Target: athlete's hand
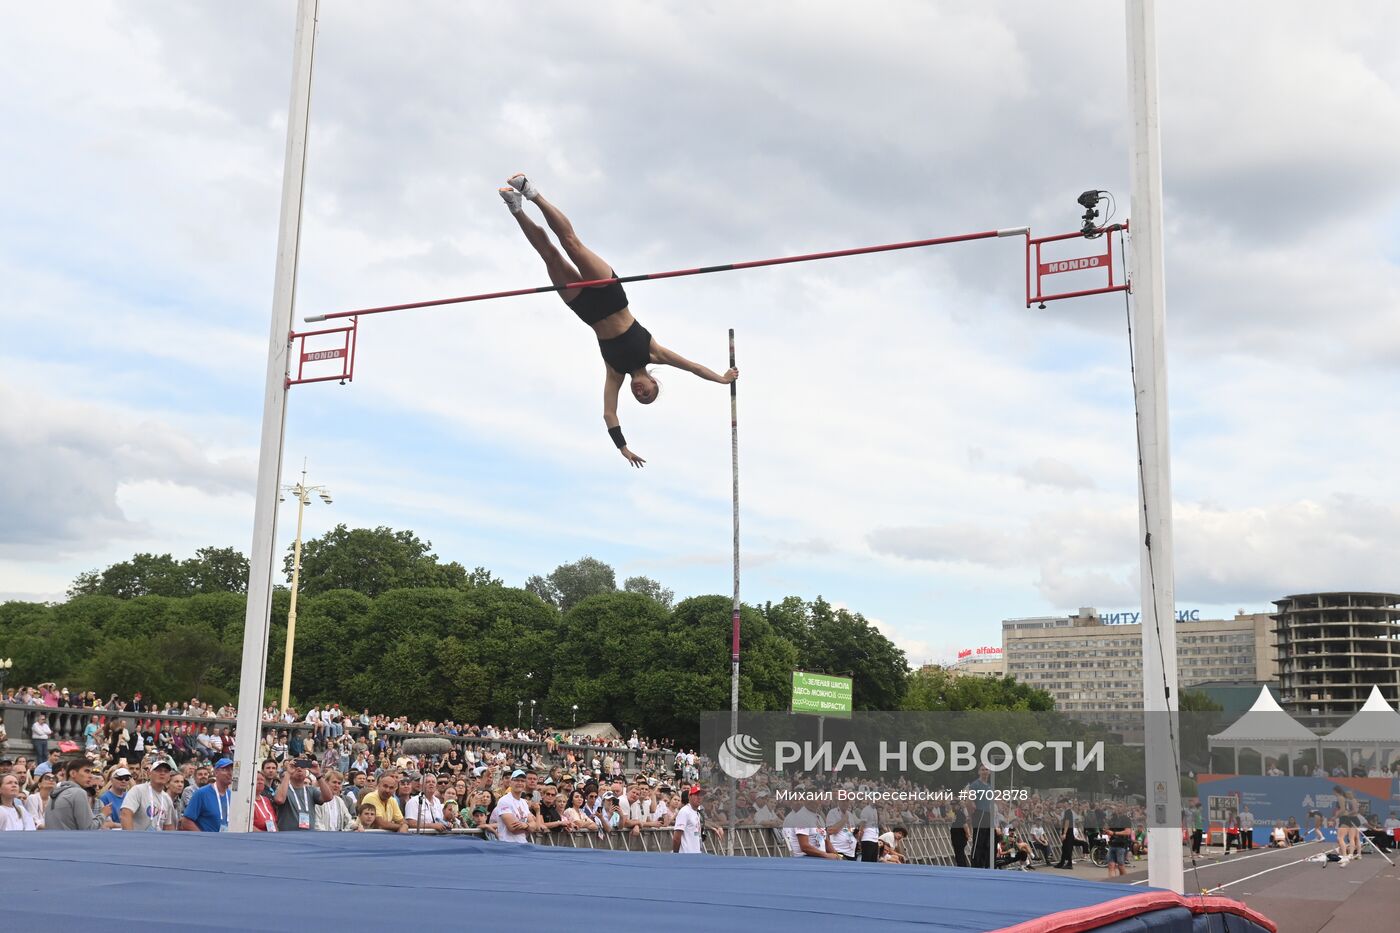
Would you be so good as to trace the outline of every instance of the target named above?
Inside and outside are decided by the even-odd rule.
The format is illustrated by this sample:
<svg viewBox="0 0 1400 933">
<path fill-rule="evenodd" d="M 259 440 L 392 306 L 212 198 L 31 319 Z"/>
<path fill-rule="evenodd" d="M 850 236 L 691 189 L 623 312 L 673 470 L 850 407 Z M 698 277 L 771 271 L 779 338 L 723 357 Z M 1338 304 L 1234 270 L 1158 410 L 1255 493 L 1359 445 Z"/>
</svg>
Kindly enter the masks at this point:
<svg viewBox="0 0 1400 933">
<path fill-rule="evenodd" d="M 739 376 L 739 372 L 737 368 L 731 368 L 716 380 L 722 384 L 729 384 L 735 382 Z"/>
<path fill-rule="evenodd" d="M 642 468 L 646 461 L 644 459 L 632 452 L 626 446 L 621 449 L 622 455 L 626 458 L 633 467 Z"/>
</svg>

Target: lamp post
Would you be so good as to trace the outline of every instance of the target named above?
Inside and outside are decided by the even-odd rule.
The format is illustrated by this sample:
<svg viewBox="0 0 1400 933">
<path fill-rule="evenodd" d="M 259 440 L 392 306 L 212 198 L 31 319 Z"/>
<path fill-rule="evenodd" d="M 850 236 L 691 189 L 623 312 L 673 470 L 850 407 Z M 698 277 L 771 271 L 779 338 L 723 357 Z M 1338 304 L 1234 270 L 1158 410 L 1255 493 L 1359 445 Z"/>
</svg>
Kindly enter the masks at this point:
<svg viewBox="0 0 1400 933">
<path fill-rule="evenodd" d="M 523 700 L 517 700 L 517 730 L 520 725 L 523 707 Z"/>
<path fill-rule="evenodd" d="M 572 724 L 575 729 L 577 725 L 577 713 L 579 708 L 577 704 L 572 704 L 573 722 Z"/>
<path fill-rule="evenodd" d="M 289 705 L 293 658 L 301 554 L 304 509 L 309 504 L 311 493 L 315 492 L 326 505 L 333 504 L 331 496 L 326 486 L 307 486 L 306 481 L 306 465 L 304 460 L 301 482 L 291 485 L 283 485 L 279 501 L 286 502 L 286 494 L 294 494 L 298 503 L 297 528 L 294 546 L 294 556 L 282 683 L 280 710 L 285 712 Z"/>
<path fill-rule="evenodd" d="M 530 699 L 531 713 L 531 728 L 534 729 L 536 724 L 536 699 Z"/>
<path fill-rule="evenodd" d="M 0 699 L 3 699 L 3 689 L 5 680 L 10 670 L 13 666 L 13 660 L 10 658 L 4 658 L 0 660 Z"/>
</svg>

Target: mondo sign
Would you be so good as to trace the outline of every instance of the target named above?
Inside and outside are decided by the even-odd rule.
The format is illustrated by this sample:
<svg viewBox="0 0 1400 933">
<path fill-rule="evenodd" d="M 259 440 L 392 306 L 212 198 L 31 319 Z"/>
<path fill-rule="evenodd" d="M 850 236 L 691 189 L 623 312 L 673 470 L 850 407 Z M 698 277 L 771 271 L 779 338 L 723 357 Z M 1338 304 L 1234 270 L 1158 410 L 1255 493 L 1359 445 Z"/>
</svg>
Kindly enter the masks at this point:
<svg viewBox="0 0 1400 933">
<path fill-rule="evenodd" d="M 852 678 L 797 671 L 793 671 L 791 712 L 848 718 L 852 715 Z"/>
</svg>

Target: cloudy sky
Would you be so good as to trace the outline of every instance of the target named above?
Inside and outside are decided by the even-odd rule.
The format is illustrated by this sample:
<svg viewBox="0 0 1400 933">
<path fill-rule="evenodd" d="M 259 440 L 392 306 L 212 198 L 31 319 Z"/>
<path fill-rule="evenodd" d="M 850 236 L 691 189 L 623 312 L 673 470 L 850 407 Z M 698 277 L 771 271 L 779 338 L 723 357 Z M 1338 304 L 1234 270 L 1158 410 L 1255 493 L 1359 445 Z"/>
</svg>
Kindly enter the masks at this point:
<svg viewBox="0 0 1400 933">
<path fill-rule="evenodd" d="M 625 274 L 1030 224 L 1038 234 L 1075 230 L 1081 189 L 1109 189 L 1130 214 L 1123 13 L 1119 3 L 540 3 L 322 3 L 297 315 L 547 282 L 494 190 L 519 169 L 572 216 L 584 240 Z M 249 546 L 291 62 L 293 2 L 10 4 L 0 45 L 0 178 L 0 597 L 57 599 L 75 574 L 145 550 L 186 556 L 202 545 Z M 1022 241 L 1007 239 L 629 286 L 634 311 L 665 345 L 723 369 L 727 327 L 738 328 L 745 599 L 821 596 L 874 617 L 918 662 L 999 639 L 999 619 L 1078 608 L 1138 607 L 1133 414 L 1122 295 L 1024 308 Z M 1392 4 L 1232 3 L 1176 2 L 1158 5 L 1178 606 L 1228 614 L 1301 590 L 1399 587 L 1394 420 L 1400 335 L 1400 11 Z M 658 405 L 621 409 L 630 444 L 649 464 L 634 473 L 614 451 L 600 419 L 601 366 L 592 335 L 554 296 L 540 296 L 366 318 L 355 382 L 293 388 L 285 456 L 337 497 L 307 511 L 310 536 L 341 522 L 415 529 L 445 558 L 487 566 L 513 584 L 587 553 L 684 594 L 730 591 L 729 405 L 726 389 L 671 372 Z"/>
</svg>

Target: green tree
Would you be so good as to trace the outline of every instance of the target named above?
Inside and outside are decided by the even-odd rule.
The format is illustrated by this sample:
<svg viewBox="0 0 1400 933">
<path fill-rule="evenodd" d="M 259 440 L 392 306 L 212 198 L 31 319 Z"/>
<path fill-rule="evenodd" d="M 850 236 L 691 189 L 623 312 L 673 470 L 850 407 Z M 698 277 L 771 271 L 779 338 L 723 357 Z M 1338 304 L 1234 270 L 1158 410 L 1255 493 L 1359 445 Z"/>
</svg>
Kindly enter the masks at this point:
<svg viewBox="0 0 1400 933">
<path fill-rule="evenodd" d="M 229 652 L 212 626 L 204 622 L 169 628 L 151 641 L 165 666 L 165 678 L 168 686 L 180 696 L 196 696 L 205 697 L 209 686 L 221 686 L 237 664 L 238 656 Z"/>
<path fill-rule="evenodd" d="M 640 718 L 621 722 L 642 729 L 647 735 L 668 736 L 687 745 L 698 740 L 700 716 L 704 713 L 726 711 L 730 708 L 732 631 L 732 599 L 714 595 L 688 598 L 677 605 L 670 616 L 661 655 L 654 670 L 639 672 L 635 689 Z M 784 710 L 790 706 L 791 672 L 798 664 L 797 648 L 776 632 L 761 611 L 745 606 L 741 608 L 740 708 L 746 710 Z"/>
<path fill-rule="evenodd" d="M 246 594 L 250 569 L 249 561 L 242 553 L 234 548 L 205 547 L 197 550 L 194 557 L 182 562 L 193 593 L 231 593 Z"/>
<path fill-rule="evenodd" d="M 503 586 L 504 582 L 501 578 L 497 577 L 484 567 L 479 565 L 467 574 L 467 582 L 471 587 Z"/>
<path fill-rule="evenodd" d="M 667 612 L 658 602 L 638 594 L 611 592 L 584 599 L 562 616 L 561 635 L 553 653 L 552 687 L 548 695 L 548 711 L 559 716 L 577 703 L 581 719 L 635 724 L 646 721 L 652 713 L 639 700 L 636 689 L 638 679 L 666 664 L 666 640 Z"/>
<path fill-rule="evenodd" d="M 1188 689 L 1181 692 L 1179 696 L 1179 711 L 1184 712 L 1197 712 L 1201 713 L 1214 712 L 1223 712 L 1224 707 L 1201 691 Z"/>
<path fill-rule="evenodd" d="M 525 589 L 566 613 L 589 596 L 613 592 L 617 590 L 615 572 L 611 566 L 590 556 L 585 556 L 577 561 L 559 565 L 547 577 L 533 576 L 526 581 Z"/>
<path fill-rule="evenodd" d="M 67 591 L 69 598 L 100 595 L 129 599 L 152 595 L 170 597 L 181 597 L 201 593 L 246 593 L 249 568 L 248 559 L 234 548 L 205 547 L 197 550 L 192 558 L 178 561 L 170 554 L 157 555 L 146 553 L 136 554 L 129 560 L 115 563 L 103 570 L 92 570 L 79 574 Z"/>
<path fill-rule="evenodd" d="M 623 587 L 624 592 L 636 593 L 653 599 L 669 610 L 672 606 L 674 599 L 674 591 L 668 588 L 664 588 L 659 582 L 649 577 L 639 575 L 627 578 L 624 582 Z"/>
<path fill-rule="evenodd" d="M 84 667 L 84 681 L 103 698 L 113 694 L 129 697 L 139 690 L 150 697 L 169 696 L 169 690 L 164 681 L 165 665 L 152 641 L 147 638 L 114 638 L 100 643 Z"/>
<path fill-rule="evenodd" d="M 383 526 L 372 529 L 351 529 L 342 523 L 324 535 L 303 542 L 299 592 L 309 595 L 347 588 L 374 597 L 393 589 L 408 588 L 441 588 L 464 589 L 469 586 L 467 572 L 461 564 L 454 562 L 443 564 L 431 550 L 431 543 L 420 540 L 412 531 L 399 531 Z M 289 582 L 293 566 L 293 549 L 290 545 L 283 565 Z"/>
<path fill-rule="evenodd" d="M 68 591 L 69 597 L 92 595 L 105 595 L 126 599 L 151 595 L 177 597 L 191 595 L 191 585 L 184 567 L 170 554 L 157 555 L 139 552 L 129 560 L 116 563 L 101 571 L 91 571 L 80 574 Z"/>
<path fill-rule="evenodd" d="M 777 633 L 797 647 L 798 667 L 811 671 L 851 676 L 853 680 L 853 702 L 855 710 L 892 710 L 900 708 L 909 671 L 905 654 L 859 613 L 835 608 L 820 597 L 810 603 L 796 597 L 789 597 L 780 603 L 765 605 L 764 615 Z"/>
<path fill-rule="evenodd" d="M 904 710 L 943 711 L 1006 711 L 1047 712 L 1054 709 L 1054 698 L 1048 693 L 1018 682 L 1014 677 L 991 677 L 957 676 L 945 668 L 932 667 L 918 670 L 910 675 L 903 705 Z"/>
</svg>

